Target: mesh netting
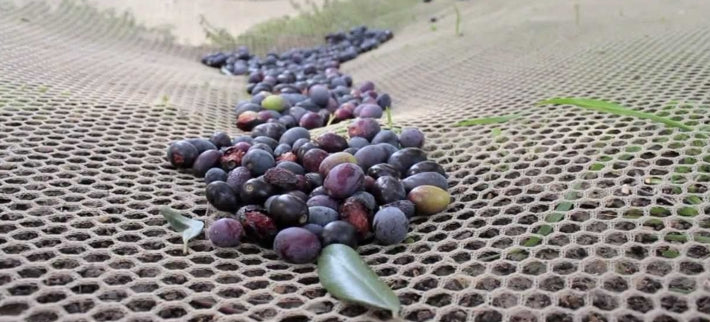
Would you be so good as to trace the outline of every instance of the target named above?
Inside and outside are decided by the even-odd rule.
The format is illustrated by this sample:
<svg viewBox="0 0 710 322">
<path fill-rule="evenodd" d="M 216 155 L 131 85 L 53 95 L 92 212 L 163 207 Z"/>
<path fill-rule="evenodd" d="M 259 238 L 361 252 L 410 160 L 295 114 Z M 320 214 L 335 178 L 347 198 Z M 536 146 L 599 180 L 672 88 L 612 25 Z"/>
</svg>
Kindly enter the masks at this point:
<svg viewBox="0 0 710 322">
<path fill-rule="evenodd" d="M 343 66 L 357 80 L 371 80 L 394 98 L 394 118 L 400 124 L 420 127 L 428 136 L 429 156 L 447 168 L 455 201 L 447 212 L 412 221 L 409 243 L 386 247 L 366 244 L 357 250 L 395 291 L 404 305 L 402 315 L 406 320 L 477 321 L 513 320 L 518 321 L 707 321 L 710 317 L 710 205 L 707 192 L 710 179 L 710 154 L 705 125 L 710 123 L 707 105 L 710 82 L 710 36 L 707 19 L 708 3 L 692 2 L 607 1 L 537 2 L 530 4 L 513 1 L 460 2 L 462 38 L 454 35 L 454 11 L 442 10 L 434 31 L 424 16 L 397 34 L 393 41 Z M 165 204 L 210 222 L 218 215 L 204 200 L 204 184 L 189 174 L 174 171 L 163 158 L 168 141 L 225 130 L 236 135 L 231 107 L 243 95 L 244 79 L 221 75 L 197 62 L 204 50 L 171 45 L 156 35 L 82 7 L 63 5 L 52 11 L 42 3 L 18 7 L 2 4 L 0 15 L 0 321 L 117 320 L 145 321 L 171 318 L 190 321 L 231 320 L 339 321 L 387 318 L 387 313 L 338 302 L 320 287 L 314 265 L 291 265 L 278 260 L 273 252 L 247 243 L 235 249 L 214 249 L 203 236 L 192 242 L 189 255 L 183 255 L 181 240 L 157 212 Z M 590 112 L 566 106 L 534 107 L 535 101 L 557 95 L 602 98 L 692 124 L 699 130 L 687 133 L 645 120 Z M 513 113 L 524 115 L 523 119 L 495 125 L 455 128 L 450 125 L 459 119 Z M 553 228 L 545 237 L 538 234 L 544 224 Z M 570 205 L 570 210 L 555 212 L 561 205 Z"/>
</svg>

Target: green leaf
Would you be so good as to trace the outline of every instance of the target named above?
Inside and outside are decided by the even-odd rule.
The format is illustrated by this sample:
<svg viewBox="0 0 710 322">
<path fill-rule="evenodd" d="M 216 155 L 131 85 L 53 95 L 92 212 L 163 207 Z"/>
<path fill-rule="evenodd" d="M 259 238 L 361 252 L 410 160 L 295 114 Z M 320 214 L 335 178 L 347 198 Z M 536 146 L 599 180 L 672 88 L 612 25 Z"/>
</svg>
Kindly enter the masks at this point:
<svg viewBox="0 0 710 322">
<path fill-rule="evenodd" d="M 549 215 L 548 215 L 546 219 L 547 222 L 558 222 L 564 218 L 564 214 L 562 213 L 553 213 Z"/>
<path fill-rule="evenodd" d="M 652 114 L 631 109 L 615 103 L 600 100 L 581 98 L 552 98 L 537 103 L 537 105 L 560 104 L 572 105 L 591 110 L 624 116 L 630 116 L 644 119 L 648 119 L 652 121 L 662 123 L 670 127 L 674 127 L 689 131 L 693 130 L 693 128 L 682 123 Z"/>
<path fill-rule="evenodd" d="M 650 209 L 650 212 L 651 216 L 658 217 L 666 217 L 671 215 L 670 209 L 669 211 L 668 209 L 661 207 L 655 206 Z"/>
<path fill-rule="evenodd" d="M 696 242 L 710 244 L 710 237 L 704 236 L 699 234 L 695 234 L 694 237 L 694 239 Z"/>
<path fill-rule="evenodd" d="M 183 216 L 173 209 L 164 206 L 160 208 L 160 212 L 173 229 L 182 234 L 183 244 L 184 242 L 183 252 L 187 254 L 187 245 L 190 240 L 200 234 L 200 233 L 204 227 L 204 222 L 188 218 Z"/>
<path fill-rule="evenodd" d="M 644 181 L 646 184 L 653 185 L 661 184 L 663 181 L 661 178 L 657 177 L 649 177 L 644 180 Z"/>
<path fill-rule="evenodd" d="M 668 258 L 674 258 L 679 256 L 680 254 L 677 250 L 671 249 L 667 250 L 663 250 L 661 253 L 662 256 Z"/>
<path fill-rule="evenodd" d="M 508 253 L 506 257 L 507 259 L 512 260 L 518 261 L 527 258 L 529 254 L 529 251 L 521 248 L 515 248 Z"/>
<path fill-rule="evenodd" d="M 518 115 L 513 114 L 513 115 L 498 116 L 485 118 L 481 118 L 469 119 L 458 122 L 453 126 L 466 126 L 481 125 L 501 123 L 521 117 Z"/>
<path fill-rule="evenodd" d="M 634 219 L 639 218 L 643 216 L 643 210 L 639 209 L 630 209 L 624 213 L 623 217 L 626 218 Z"/>
<path fill-rule="evenodd" d="M 482 257 L 479 258 L 480 261 L 487 262 L 495 260 L 501 257 L 501 254 L 497 253 L 495 254 L 493 254 Z"/>
<path fill-rule="evenodd" d="M 573 203 L 564 201 L 566 202 L 562 202 L 556 207 L 556 211 L 560 211 L 565 212 L 563 211 L 568 211 L 573 207 Z M 567 199 L 571 199 L 573 198 L 569 198 Z"/>
<path fill-rule="evenodd" d="M 541 241 L 543 239 L 537 236 L 530 236 L 528 239 L 527 238 L 523 244 L 523 246 L 528 247 L 532 247 L 538 245 Z"/>
<path fill-rule="evenodd" d="M 684 289 L 675 287 L 671 287 L 670 289 L 669 287 L 669 291 L 685 294 L 690 294 L 693 290 Z"/>
<path fill-rule="evenodd" d="M 667 234 L 666 235 L 664 239 L 667 241 L 675 241 L 679 242 L 684 243 L 688 241 L 688 237 L 686 234 L 677 232 L 671 232 Z"/>
<path fill-rule="evenodd" d="M 671 178 L 671 183 L 676 184 L 683 184 L 687 182 L 687 179 L 681 175 L 672 175 Z"/>
<path fill-rule="evenodd" d="M 604 168 L 605 166 L 604 164 L 600 163 L 595 163 L 590 166 L 590 170 L 593 171 L 598 171 Z"/>
<path fill-rule="evenodd" d="M 686 166 L 678 166 L 680 167 L 676 167 L 675 172 L 678 173 L 690 173 L 692 171 L 690 167 Z"/>
<path fill-rule="evenodd" d="M 491 130 L 491 134 L 494 138 L 499 136 L 503 133 L 502 132 L 500 128 L 495 128 Z"/>
<path fill-rule="evenodd" d="M 549 225 L 541 225 L 537 233 L 543 236 L 547 236 L 549 234 L 553 231 L 553 227 Z"/>
<path fill-rule="evenodd" d="M 688 217 L 693 217 L 698 215 L 698 210 L 694 208 L 690 207 L 683 207 L 678 210 L 678 214 L 681 216 Z"/>
<path fill-rule="evenodd" d="M 378 277 L 351 247 L 340 244 L 331 244 L 323 249 L 318 259 L 318 276 L 323 287 L 332 295 L 341 300 L 362 304 L 390 310 L 395 318 L 400 310 L 400 301 L 394 292 L 386 285 Z"/>
<path fill-rule="evenodd" d="M 654 218 L 647 220 L 643 223 L 643 227 L 644 226 L 650 227 L 656 230 L 659 230 L 664 228 L 664 224 L 662 220 Z"/>
</svg>

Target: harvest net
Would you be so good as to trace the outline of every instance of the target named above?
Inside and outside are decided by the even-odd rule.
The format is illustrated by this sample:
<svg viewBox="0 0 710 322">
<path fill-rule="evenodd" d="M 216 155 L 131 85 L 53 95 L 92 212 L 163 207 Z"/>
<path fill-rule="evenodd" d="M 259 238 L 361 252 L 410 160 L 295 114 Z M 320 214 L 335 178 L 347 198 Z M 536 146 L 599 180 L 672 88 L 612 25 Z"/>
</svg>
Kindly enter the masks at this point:
<svg viewBox="0 0 710 322">
<path fill-rule="evenodd" d="M 412 221 L 408 243 L 392 246 L 365 245 L 357 249 L 374 270 L 393 288 L 403 304 L 402 317 L 407 320 L 475 321 L 707 321 L 710 317 L 710 153 L 708 149 L 710 73 L 709 3 L 690 1 L 560 1 L 521 1 L 459 2 L 461 36 L 455 35 L 456 15 L 451 8 L 431 13 L 439 17 L 435 30 L 424 16 L 398 32 L 391 42 L 344 65 L 356 81 L 371 80 L 394 98 L 393 117 L 399 125 L 420 127 L 426 134 L 429 157 L 446 167 L 455 201 L 446 212 Z M 157 212 L 164 204 L 209 222 L 217 215 L 206 204 L 203 183 L 189 174 L 175 171 L 163 158 L 169 141 L 226 130 L 236 136 L 232 107 L 243 94 L 244 78 L 223 76 L 197 61 L 205 49 L 174 45 L 157 34 L 83 6 L 0 3 L 0 320 L 54 321 L 179 319 L 193 321 L 230 320 L 337 321 L 386 319 L 385 312 L 339 302 L 320 287 L 314 265 L 291 265 L 278 260 L 273 252 L 248 243 L 233 249 L 216 249 L 202 236 L 190 243 L 190 254 L 183 255 L 181 239 Z M 535 106 L 534 102 L 554 96 L 576 96 L 612 100 L 634 109 L 676 119 L 696 128 L 686 133 L 648 120 L 593 112 L 569 106 Z M 451 125 L 462 119 L 519 113 L 522 118 L 499 124 L 457 128 Z"/>
</svg>

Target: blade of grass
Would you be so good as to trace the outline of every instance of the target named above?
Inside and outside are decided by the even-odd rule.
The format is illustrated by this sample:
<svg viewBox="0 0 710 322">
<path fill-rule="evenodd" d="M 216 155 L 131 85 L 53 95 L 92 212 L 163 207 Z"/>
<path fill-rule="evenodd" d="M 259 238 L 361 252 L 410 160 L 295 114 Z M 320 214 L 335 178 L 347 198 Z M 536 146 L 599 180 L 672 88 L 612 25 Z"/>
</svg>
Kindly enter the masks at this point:
<svg viewBox="0 0 710 322">
<path fill-rule="evenodd" d="M 693 128 L 682 123 L 652 114 L 630 109 L 615 103 L 600 100 L 581 98 L 553 98 L 538 102 L 536 105 L 561 104 L 572 105 L 595 111 L 614 114 L 622 116 L 629 116 L 646 119 L 665 124 L 670 127 L 674 127 L 689 131 L 693 130 Z"/>
<path fill-rule="evenodd" d="M 455 35 L 457 36 L 461 36 L 463 35 L 460 30 L 461 19 L 461 15 L 459 10 L 457 6 L 455 5 L 454 4 L 454 9 L 456 17 L 455 28 Z"/>
<path fill-rule="evenodd" d="M 519 118 L 521 116 L 513 114 L 513 115 L 498 116 L 485 118 L 477 118 L 464 120 L 459 122 L 454 125 L 456 126 L 464 126 L 483 125 L 499 123 L 507 122 L 507 121 Z"/>
</svg>

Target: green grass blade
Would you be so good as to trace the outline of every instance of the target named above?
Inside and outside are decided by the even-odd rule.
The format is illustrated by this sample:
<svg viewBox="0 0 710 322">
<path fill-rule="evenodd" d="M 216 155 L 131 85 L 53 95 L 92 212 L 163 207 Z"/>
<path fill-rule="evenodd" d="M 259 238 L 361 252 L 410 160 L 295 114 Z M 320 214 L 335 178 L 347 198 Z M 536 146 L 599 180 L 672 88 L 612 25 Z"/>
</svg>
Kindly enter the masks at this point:
<svg viewBox="0 0 710 322">
<path fill-rule="evenodd" d="M 501 123 L 521 117 L 518 115 L 513 114 L 513 115 L 498 116 L 485 118 L 481 118 L 469 119 L 461 121 L 455 124 L 455 126 L 464 126 L 483 125 Z"/>
<path fill-rule="evenodd" d="M 455 5 L 454 4 L 454 9 L 456 18 L 455 27 L 455 35 L 457 36 L 461 36 L 463 35 L 461 31 L 460 32 L 461 19 L 461 15 L 459 10 L 457 6 Z"/>
<path fill-rule="evenodd" d="M 629 116 L 646 119 L 665 124 L 670 127 L 674 127 L 689 131 L 693 130 L 693 128 L 682 123 L 652 114 L 639 111 L 627 108 L 618 104 L 600 100 L 580 98 L 554 98 L 550 99 L 544 100 L 535 105 L 561 104 L 572 105 L 595 111 L 619 115 L 622 116 Z"/>
</svg>

